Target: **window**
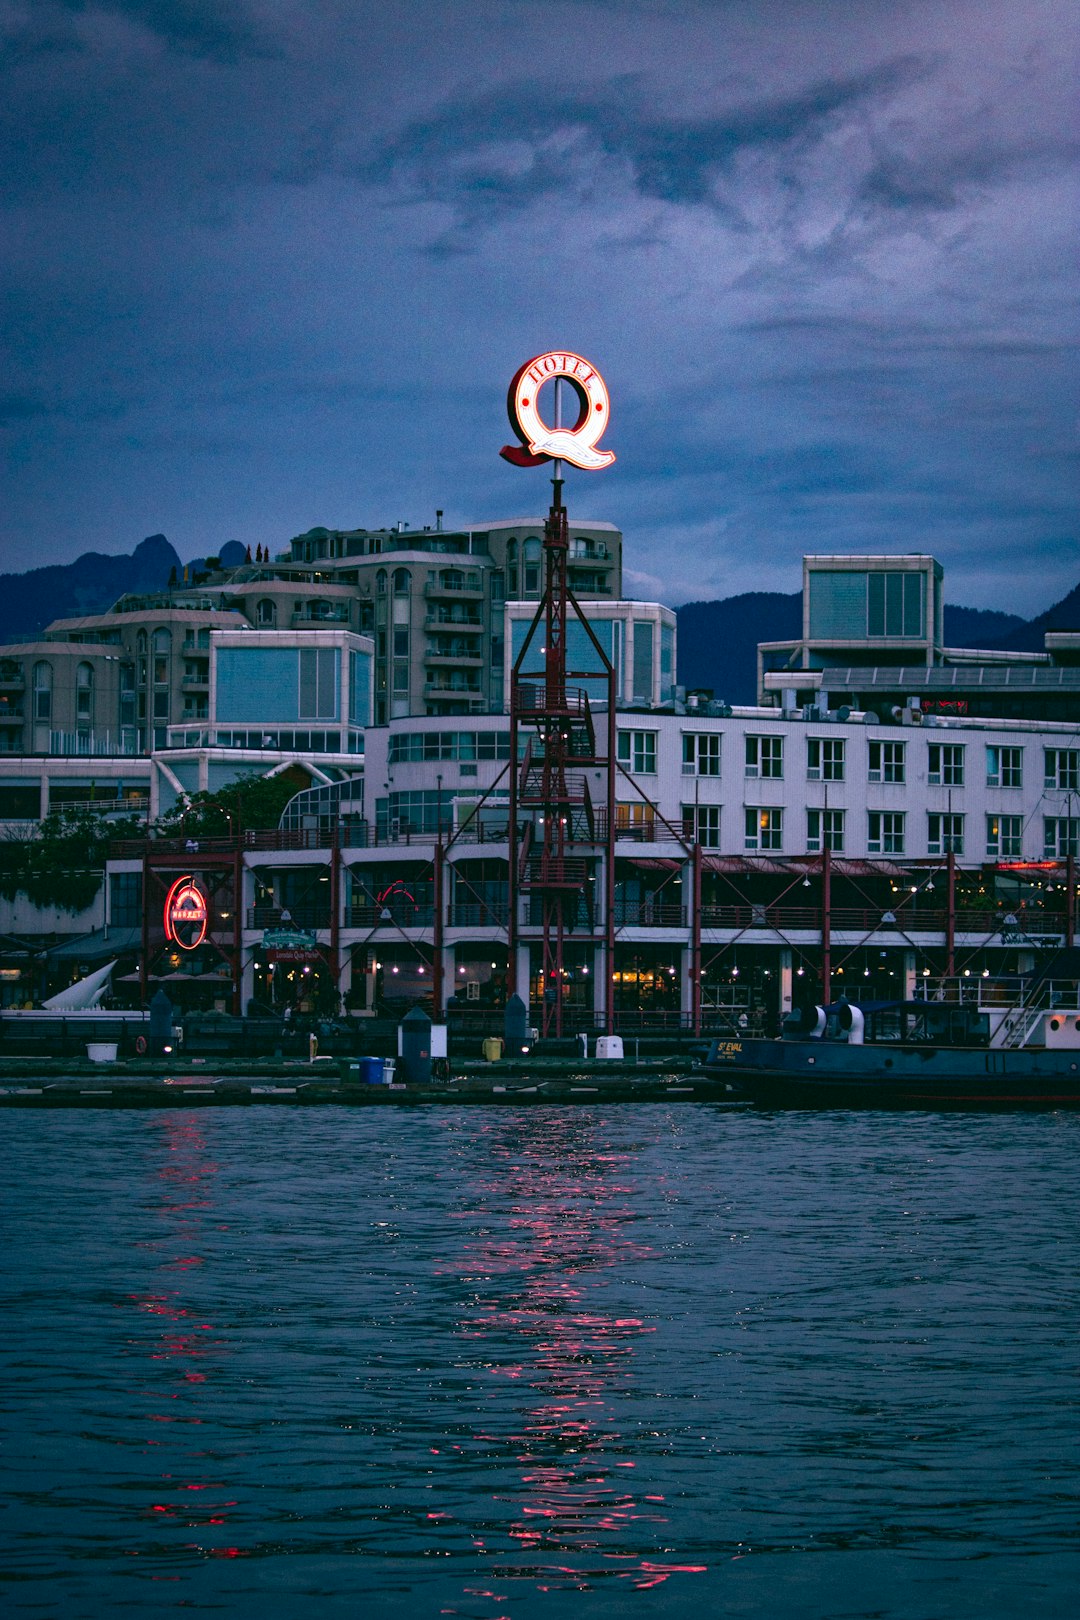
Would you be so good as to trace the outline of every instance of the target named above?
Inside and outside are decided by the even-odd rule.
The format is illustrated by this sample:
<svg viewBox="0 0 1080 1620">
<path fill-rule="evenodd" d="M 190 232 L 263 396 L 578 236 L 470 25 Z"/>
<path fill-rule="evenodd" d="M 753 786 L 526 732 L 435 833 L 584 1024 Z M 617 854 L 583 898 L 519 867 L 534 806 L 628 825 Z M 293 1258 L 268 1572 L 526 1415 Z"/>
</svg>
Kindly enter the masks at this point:
<svg viewBox="0 0 1080 1620">
<path fill-rule="evenodd" d="M 721 807 L 713 805 L 703 806 L 684 806 L 682 814 L 684 833 L 704 848 L 720 849 L 721 845 Z"/>
<path fill-rule="evenodd" d="M 1077 790 L 1080 785 L 1080 750 L 1047 748 L 1045 752 L 1045 787 L 1066 790 Z"/>
<path fill-rule="evenodd" d="M 1080 852 L 1080 818 L 1072 817 L 1046 817 L 1044 821 L 1044 858 L 1063 859 L 1077 856 Z"/>
<path fill-rule="evenodd" d="M 53 673 L 51 664 L 47 662 L 39 662 L 34 665 L 32 674 L 33 692 L 33 710 L 35 721 L 50 721 L 52 712 L 51 706 Z"/>
<path fill-rule="evenodd" d="M 843 853 L 845 845 L 845 812 L 841 810 L 807 809 L 807 840 L 806 845 L 808 853 L 818 853 L 824 848 L 835 853 Z"/>
<path fill-rule="evenodd" d="M 93 718 L 93 692 L 94 672 L 90 663 L 79 663 L 76 670 L 76 717 L 78 722 L 92 723 Z"/>
<path fill-rule="evenodd" d="M 949 854 L 963 855 L 964 851 L 964 818 L 963 814 L 945 813 L 928 813 L 928 853 L 932 855 Z"/>
<path fill-rule="evenodd" d="M 644 774 L 657 774 L 657 753 L 656 749 L 657 735 L 656 731 L 629 731 L 623 730 L 618 733 L 618 760 L 621 765 L 635 775 Z"/>
<path fill-rule="evenodd" d="M 109 874 L 109 924 L 114 927 L 138 927 L 142 921 L 142 872 L 122 872 Z"/>
<path fill-rule="evenodd" d="M 986 816 L 986 856 L 997 859 L 1019 858 L 1022 853 L 1023 818 L 1018 815 L 991 815 Z"/>
<path fill-rule="evenodd" d="M 959 787 L 964 785 L 964 758 L 965 746 L 961 744 L 945 744 L 931 743 L 928 749 L 928 783 L 950 787 Z"/>
<path fill-rule="evenodd" d="M 749 736 L 745 737 L 745 774 L 747 778 L 765 778 L 780 779 L 783 775 L 783 738 L 779 736 Z"/>
<path fill-rule="evenodd" d="M 256 624 L 261 627 L 271 627 L 276 624 L 277 616 L 277 607 L 275 601 L 265 598 L 259 600 L 256 606 Z"/>
<path fill-rule="evenodd" d="M 903 785 L 905 781 L 905 755 L 906 743 L 900 742 L 870 741 L 868 756 L 868 781 Z"/>
<path fill-rule="evenodd" d="M 721 773 L 721 735 L 717 733 L 684 733 L 682 738 L 683 748 L 682 774 L 712 777 L 719 777 Z"/>
<path fill-rule="evenodd" d="M 905 814 L 901 812 L 892 812 L 870 811 L 868 815 L 868 839 L 867 846 L 869 854 L 903 854 L 905 850 Z"/>
<path fill-rule="evenodd" d="M 1021 747 L 1009 746 L 988 745 L 986 749 L 986 785 L 995 788 L 1022 788 L 1022 761 L 1023 751 Z"/>
<path fill-rule="evenodd" d="M 410 590 L 411 580 L 411 575 L 408 569 L 401 568 L 394 571 L 393 578 L 393 594 L 397 596 L 408 595 Z"/>
<path fill-rule="evenodd" d="M 747 807 L 745 811 L 745 831 L 744 846 L 747 850 L 778 851 L 782 849 L 783 810 L 779 808 L 769 808 Z"/>
<path fill-rule="evenodd" d="M 921 637 L 923 633 L 924 576 L 919 573 L 873 572 L 867 575 L 867 636 Z"/>
<path fill-rule="evenodd" d="M 518 595 L 518 544 L 515 539 L 511 539 L 507 542 L 506 558 L 509 599 L 516 599 Z"/>
<path fill-rule="evenodd" d="M 845 774 L 845 739 L 839 737 L 826 739 L 814 738 L 807 739 L 807 775 L 809 780 L 843 781 Z"/>
<path fill-rule="evenodd" d="M 655 825 L 655 811 L 653 805 L 639 800 L 632 802 L 616 802 L 616 835 L 625 838 L 643 838 L 651 840 Z"/>
<path fill-rule="evenodd" d="M 299 656 L 299 696 L 298 719 L 335 719 L 337 715 L 337 686 L 338 652 L 336 648 L 301 648 Z"/>
<path fill-rule="evenodd" d="M 524 569 L 524 595 L 529 596 L 539 594 L 540 584 L 541 541 L 535 537 L 525 539 L 522 550 Z"/>
</svg>

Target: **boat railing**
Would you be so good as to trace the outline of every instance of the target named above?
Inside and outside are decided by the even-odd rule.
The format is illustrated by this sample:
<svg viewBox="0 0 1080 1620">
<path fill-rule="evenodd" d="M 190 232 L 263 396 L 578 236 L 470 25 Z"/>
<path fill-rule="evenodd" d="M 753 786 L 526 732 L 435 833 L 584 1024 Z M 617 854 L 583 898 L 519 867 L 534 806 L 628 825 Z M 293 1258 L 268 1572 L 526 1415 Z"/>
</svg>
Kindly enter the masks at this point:
<svg viewBox="0 0 1080 1620">
<path fill-rule="evenodd" d="M 914 992 L 915 999 L 957 1005 L 968 1005 L 979 1009 L 1046 1010 L 1057 1007 L 1080 1007 L 1080 980 L 1025 977 L 998 977 L 972 973 L 924 979 L 917 983 Z"/>
</svg>

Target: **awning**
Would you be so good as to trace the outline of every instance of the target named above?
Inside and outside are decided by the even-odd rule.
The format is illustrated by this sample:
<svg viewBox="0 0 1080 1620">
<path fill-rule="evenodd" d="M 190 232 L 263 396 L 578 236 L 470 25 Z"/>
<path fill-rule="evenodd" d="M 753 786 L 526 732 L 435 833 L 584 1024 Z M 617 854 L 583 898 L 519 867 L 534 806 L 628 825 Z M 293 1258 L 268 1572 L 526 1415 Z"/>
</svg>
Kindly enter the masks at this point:
<svg viewBox="0 0 1080 1620">
<path fill-rule="evenodd" d="M 87 961 L 104 960 L 142 949 L 142 931 L 140 927 L 107 927 L 62 943 L 49 949 L 46 954 L 50 959 Z"/>
<path fill-rule="evenodd" d="M 781 859 L 772 859 L 768 857 L 754 857 L 734 855 L 715 855 L 705 854 L 702 859 L 703 871 L 730 875 L 751 874 L 784 875 L 800 869 Z"/>
<path fill-rule="evenodd" d="M 626 864 L 641 870 L 666 871 L 678 871 L 682 863 L 672 859 L 656 857 L 632 857 L 625 860 Z"/>
</svg>

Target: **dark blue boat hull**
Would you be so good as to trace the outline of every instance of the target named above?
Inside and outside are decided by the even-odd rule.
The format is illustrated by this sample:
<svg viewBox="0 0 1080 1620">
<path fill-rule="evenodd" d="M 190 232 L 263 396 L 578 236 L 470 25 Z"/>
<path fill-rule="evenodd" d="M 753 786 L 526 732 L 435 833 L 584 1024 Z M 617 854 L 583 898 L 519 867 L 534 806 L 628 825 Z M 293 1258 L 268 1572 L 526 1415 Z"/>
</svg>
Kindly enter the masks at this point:
<svg viewBox="0 0 1080 1620">
<path fill-rule="evenodd" d="M 779 1105 L 867 1107 L 1013 1106 L 1080 1107 L 1080 1050 L 1010 1049 L 853 1045 L 823 1040 L 766 1040 L 737 1038 L 715 1041 L 705 1065 L 707 1072 L 737 1093 L 761 1102 Z"/>
</svg>

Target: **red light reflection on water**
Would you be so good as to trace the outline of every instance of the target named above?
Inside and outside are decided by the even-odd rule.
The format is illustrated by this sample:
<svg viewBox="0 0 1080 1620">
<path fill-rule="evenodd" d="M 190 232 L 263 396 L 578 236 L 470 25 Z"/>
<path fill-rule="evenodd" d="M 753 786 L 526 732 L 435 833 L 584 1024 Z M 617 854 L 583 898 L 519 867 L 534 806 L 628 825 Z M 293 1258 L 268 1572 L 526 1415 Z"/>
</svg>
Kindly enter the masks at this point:
<svg viewBox="0 0 1080 1620">
<path fill-rule="evenodd" d="M 516 1380 L 521 1388 L 520 1428 L 511 1435 L 481 1432 L 474 1438 L 488 1448 L 515 1447 L 521 1486 L 508 1500 L 515 1514 L 507 1528 L 511 1546 L 528 1555 L 528 1569 L 541 1590 L 588 1588 L 598 1579 L 615 1577 L 643 1590 L 660 1584 L 676 1573 L 703 1573 L 707 1565 L 666 1562 L 645 1555 L 656 1533 L 649 1528 L 669 1523 L 660 1493 L 636 1491 L 628 1474 L 637 1467 L 617 1426 L 613 1398 L 634 1381 L 634 1344 L 653 1329 L 641 1318 L 602 1309 L 603 1273 L 650 1256 L 633 1238 L 633 1186 L 627 1175 L 628 1155 L 598 1148 L 596 1121 L 583 1112 L 530 1111 L 523 1115 L 499 1115 L 483 1128 L 488 1161 L 496 1167 L 495 1177 L 477 1189 L 476 1204 L 460 1216 L 480 1232 L 465 1243 L 455 1273 L 477 1289 L 494 1282 L 497 1292 L 480 1298 L 458 1328 L 463 1338 L 492 1346 L 483 1370 L 493 1378 Z M 507 1354 L 507 1340 L 521 1343 L 521 1355 Z M 547 1562 L 552 1553 L 572 1556 L 573 1562 Z M 477 1537 L 477 1550 L 493 1552 Z"/>
<path fill-rule="evenodd" d="M 162 1285 L 157 1290 L 128 1295 L 128 1307 L 155 1320 L 156 1336 L 134 1335 L 127 1340 L 132 1349 L 147 1356 L 152 1363 L 166 1363 L 176 1382 L 167 1399 L 179 1403 L 177 1411 L 148 1411 L 147 1418 L 153 1424 L 201 1426 L 202 1419 L 192 1406 L 220 1363 L 228 1344 L 199 1309 L 184 1301 L 183 1278 L 197 1275 L 206 1260 L 199 1247 L 213 1203 L 213 1182 L 219 1168 L 208 1156 L 201 1122 L 197 1115 L 169 1112 L 147 1117 L 161 1152 L 154 1172 L 158 1193 L 155 1209 L 166 1235 L 139 1247 L 160 1254 L 158 1265 Z M 224 1495 L 229 1486 L 222 1480 L 209 1478 L 192 1466 L 201 1453 L 175 1449 L 166 1439 L 147 1439 L 147 1447 L 167 1446 L 170 1459 L 183 1473 L 161 1473 L 161 1499 L 148 1505 L 147 1516 L 157 1522 L 194 1527 L 224 1525 L 238 1502 Z M 242 1556 L 241 1549 L 198 1549 L 214 1556 Z M 157 1377 L 151 1387 L 161 1388 Z"/>
</svg>

